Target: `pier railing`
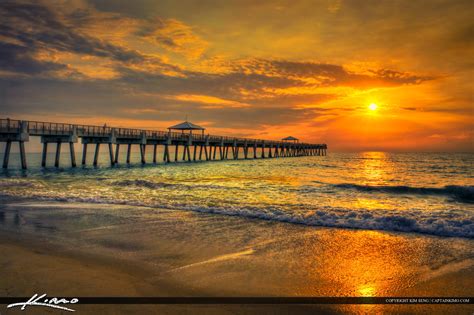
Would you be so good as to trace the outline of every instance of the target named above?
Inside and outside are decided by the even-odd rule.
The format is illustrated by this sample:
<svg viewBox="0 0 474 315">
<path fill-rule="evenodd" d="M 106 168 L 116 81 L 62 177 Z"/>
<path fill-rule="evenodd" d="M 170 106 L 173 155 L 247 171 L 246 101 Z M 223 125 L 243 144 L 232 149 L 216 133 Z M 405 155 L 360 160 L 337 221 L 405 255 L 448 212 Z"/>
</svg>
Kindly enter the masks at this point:
<svg viewBox="0 0 474 315">
<path fill-rule="evenodd" d="M 20 129 L 20 121 L 16 120 L 4 119 L 0 119 L 0 131 L 4 133 L 18 133 Z"/>
<path fill-rule="evenodd" d="M 113 132 L 116 137 L 131 137 L 138 138 L 144 135 L 148 138 L 153 139 L 164 139 L 168 138 L 172 140 L 186 140 L 190 137 L 188 133 L 174 132 L 128 128 L 105 126 L 88 125 L 35 121 L 22 121 L 27 124 L 24 128 L 27 133 L 33 136 L 58 135 L 58 136 L 67 135 L 71 135 L 75 132 L 77 136 L 106 137 L 112 135 Z M 212 142 L 218 142 L 220 141 L 231 142 L 235 141 L 240 142 L 247 142 L 249 145 L 253 143 L 283 144 L 288 142 L 269 140 L 235 137 L 212 135 L 192 134 L 193 141 L 205 141 L 206 139 Z M 0 133 L 16 133 L 20 132 L 22 120 L 0 119 Z"/>
</svg>

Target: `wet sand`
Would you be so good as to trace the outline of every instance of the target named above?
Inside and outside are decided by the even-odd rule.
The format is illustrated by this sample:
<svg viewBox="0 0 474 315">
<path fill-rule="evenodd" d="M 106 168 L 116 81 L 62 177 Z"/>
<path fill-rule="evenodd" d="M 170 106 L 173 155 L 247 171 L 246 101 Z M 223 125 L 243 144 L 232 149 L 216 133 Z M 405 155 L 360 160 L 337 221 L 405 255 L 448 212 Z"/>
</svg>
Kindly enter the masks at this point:
<svg viewBox="0 0 474 315">
<path fill-rule="evenodd" d="M 0 206 L 0 292 L 2 296 L 30 296 L 36 293 L 61 296 L 474 296 L 474 246 L 472 240 L 386 232 L 319 228 L 226 216 L 179 211 L 123 206 L 34 202 L 11 202 Z M 472 313 L 472 306 L 387 306 L 381 305 L 345 306 L 102 306 L 77 305 L 76 309 L 84 313 L 133 313 L 138 311 L 152 313 L 253 313 L 265 311 L 276 313 L 302 313 L 319 311 L 360 313 L 373 312 L 414 312 L 445 313 L 449 312 Z"/>
</svg>

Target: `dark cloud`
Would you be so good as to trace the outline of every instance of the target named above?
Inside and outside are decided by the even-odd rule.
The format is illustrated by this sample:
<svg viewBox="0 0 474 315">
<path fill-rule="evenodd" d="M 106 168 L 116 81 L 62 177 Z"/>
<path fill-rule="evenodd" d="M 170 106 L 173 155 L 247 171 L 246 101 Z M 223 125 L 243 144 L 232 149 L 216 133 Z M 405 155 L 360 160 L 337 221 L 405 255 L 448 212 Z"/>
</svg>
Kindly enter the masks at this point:
<svg viewBox="0 0 474 315">
<path fill-rule="evenodd" d="M 114 45 L 78 32 L 61 21 L 55 13 L 47 7 L 39 4 L 6 2 L 0 3 L 0 34 L 4 39 L 19 43 L 29 50 L 30 54 L 41 49 L 70 52 L 80 54 L 102 57 L 108 57 L 123 62 L 140 62 L 145 59 L 143 55 L 136 51 Z"/>
<path fill-rule="evenodd" d="M 13 72 L 36 75 L 39 74 L 66 69 L 68 67 L 62 64 L 51 62 L 37 60 L 32 56 L 32 52 L 29 48 L 19 45 L 2 42 L 0 42 L 0 69 Z"/>
<path fill-rule="evenodd" d="M 435 79 L 431 76 L 421 76 L 403 72 L 396 71 L 388 69 L 380 69 L 378 70 L 368 70 L 374 75 L 367 78 L 374 78 L 378 79 L 394 84 L 419 84 L 425 81 Z"/>
<path fill-rule="evenodd" d="M 122 77 L 118 81 L 132 86 L 140 91 L 152 93 L 162 93 L 163 95 L 192 94 L 209 95 L 236 101 L 243 100 L 242 94 L 242 90 L 249 92 L 256 93 L 260 92 L 265 88 L 286 88 L 299 85 L 302 83 L 298 80 L 282 77 L 274 77 L 261 74 L 248 74 L 235 72 L 223 74 L 213 74 L 198 72 L 183 72 L 184 76 L 169 76 L 161 74 L 155 74 L 144 71 L 138 71 L 127 68 L 120 68 Z"/>
<path fill-rule="evenodd" d="M 153 8 L 160 5 L 164 4 L 162 1 L 158 2 L 155 0 L 136 0 L 132 1 L 128 0 L 88 0 L 92 5 L 99 10 L 106 12 L 117 12 L 121 14 L 137 18 L 146 18 L 152 16 L 154 10 L 150 10 L 146 8 Z"/>
<path fill-rule="evenodd" d="M 154 38 L 156 42 L 157 42 L 163 45 L 171 47 L 178 47 L 178 46 L 173 38 L 165 36 L 155 36 Z"/>
<path fill-rule="evenodd" d="M 359 86 L 369 85 L 372 86 L 378 86 L 410 84 L 418 84 L 424 81 L 433 79 L 432 77 L 426 76 L 420 76 L 388 69 L 368 70 L 368 74 L 361 74 L 350 72 L 340 65 L 310 62 L 298 62 L 283 60 L 275 60 L 254 59 L 230 66 L 236 71 L 255 73 L 264 73 L 273 76 L 288 76 L 293 78 L 308 79 L 313 79 L 317 81 L 319 86 L 342 86 L 346 85 Z"/>
<path fill-rule="evenodd" d="M 317 75 L 335 77 L 343 77 L 347 75 L 347 73 L 342 66 L 329 64 L 308 62 L 297 62 L 282 60 L 251 59 L 239 64 L 234 65 L 234 69 L 238 71 L 263 72 L 275 75 L 289 75 L 301 77 L 313 77 Z"/>
<path fill-rule="evenodd" d="M 198 58 L 203 54 L 209 44 L 194 32 L 194 28 L 176 19 L 165 19 L 156 17 L 145 20 L 140 20 L 138 28 L 134 33 L 134 35 L 153 44 L 154 46 L 159 45 L 168 50 L 194 59 Z"/>
<path fill-rule="evenodd" d="M 139 29 L 135 33 L 135 35 L 145 38 L 152 38 L 156 42 L 163 45 L 171 47 L 177 47 L 178 45 L 172 37 L 163 35 L 164 34 L 159 34 L 159 31 L 166 29 L 168 25 L 168 21 L 158 18 L 156 18 L 146 23 Z"/>
<path fill-rule="evenodd" d="M 284 95 L 276 94 L 270 94 L 265 97 L 261 96 L 257 93 L 254 97 L 247 100 L 256 105 L 275 106 L 301 106 L 319 104 L 323 103 L 327 101 L 336 99 L 338 97 L 333 94 L 282 94 Z"/>
</svg>

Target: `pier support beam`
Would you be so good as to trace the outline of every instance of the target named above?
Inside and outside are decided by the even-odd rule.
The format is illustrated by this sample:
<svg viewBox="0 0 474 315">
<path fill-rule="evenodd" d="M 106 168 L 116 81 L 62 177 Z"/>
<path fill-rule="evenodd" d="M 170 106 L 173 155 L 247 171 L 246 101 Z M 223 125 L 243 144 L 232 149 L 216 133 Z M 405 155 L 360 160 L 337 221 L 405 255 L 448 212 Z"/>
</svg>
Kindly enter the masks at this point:
<svg viewBox="0 0 474 315">
<path fill-rule="evenodd" d="M 27 168 L 26 159 L 26 154 L 24 144 L 25 141 L 29 141 L 28 125 L 28 121 L 16 121 L 17 125 L 10 129 L 11 123 L 7 118 L 5 126 L 5 121 L 0 122 L 0 141 L 7 143 L 5 147 L 5 152 L 3 162 L 3 168 L 8 168 L 9 160 L 11 149 L 11 143 L 15 141 L 19 142 L 20 156 L 22 170 Z"/>
<path fill-rule="evenodd" d="M 120 144 L 116 144 L 115 155 L 115 164 L 118 164 L 119 162 L 119 156 Z"/>
<path fill-rule="evenodd" d="M 238 150 L 236 141 L 234 141 L 232 148 L 232 153 L 233 155 L 232 157 L 235 161 L 237 154 L 238 156 L 237 150 Z"/>
<path fill-rule="evenodd" d="M 11 141 L 7 141 L 6 143 L 4 156 L 3 163 L 3 168 L 8 168 L 9 158 L 10 153 L 11 149 Z"/>
<path fill-rule="evenodd" d="M 55 165 L 53 166 L 58 167 L 59 167 L 60 158 L 61 146 L 61 142 L 57 142 L 56 152 L 55 161 Z"/>
<path fill-rule="evenodd" d="M 20 154 L 21 164 L 22 169 L 27 169 L 26 156 L 25 150 L 24 141 L 19 141 Z"/>
<path fill-rule="evenodd" d="M 182 157 L 182 161 L 185 161 L 186 159 L 186 152 L 187 146 L 184 146 L 183 151 Z"/>
<path fill-rule="evenodd" d="M 85 165 L 86 164 L 87 150 L 88 144 L 86 143 L 83 144 L 82 165 Z"/>
<path fill-rule="evenodd" d="M 228 157 L 229 146 L 227 146 L 226 144 L 225 148 L 225 152 L 224 156 L 225 154 L 225 158 L 227 161 Z"/>
<path fill-rule="evenodd" d="M 56 143 L 56 149 L 54 167 L 58 168 L 60 164 L 61 150 L 62 143 L 69 144 L 69 152 L 71 164 L 71 167 L 76 167 L 76 161 L 75 150 L 74 145 L 78 140 L 77 132 L 75 127 L 72 127 L 72 129 L 64 130 L 56 130 L 50 134 L 41 135 L 41 143 L 43 143 L 42 161 L 41 164 L 42 167 L 46 167 L 47 153 L 47 148 L 49 143 Z M 83 157 L 84 162 L 85 164 L 85 157 Z"/>
<path fill-rule="evenodd" d="M 71 161 L 71 165 L 72 167 L 76 167 L 76 160 L 74 144 L 73 142 L 69 142 L 70 156 Z"/>
<path fill-rule="evenodd" d="M 44 167 L 46 166 L 47 150 L 48 143 L 46 141 L 44 144 L 43 142 L 42 158 L 41 166 Z"/>
<path fill-rule="evenodd" d="M 153 155 L 153 163 L 156 164 L 157 162 L 157 158 L 156 160 L 157 154 L 157 144 L 154 144 Z"/>
<path fill-rule="evenodd" d="M 169 144 L 165 144 L 164 151 L 163 159 L 166 163 L 170 163 Z"/>
<path fill-rule="evenodd" d="M 146 146 L 145 144 L 141 144 L 140 146 L 141 162 L 143 164 L 147 163 L 146 162 L 145 156 L 146 152 Z"/>
<path fill-rule="evenodd" d="M 96 145 L 93 164 L 95 166 L 99 165 L 98 164 L 98 160 L 100 147 L 100 143 L 97 143 Z"/>
<path fill-rule="evenodd" d="M 191 161 L 190 146 L 191 145 L 186 145 L 185 147 L 188 158 L 189 163 Z"/>
<path fill-rule="evenodd" d="M 113 147 L 112 143 L 108 143 L 109 153 L 110 162 L 111 166 L 114 166 L 115 162 L 113 151 Z"/>
<path fill-rule="evenodd" d="M 129 164 L 130 164 L 131 154 L 131 144 L 128 144 L 127 151 L 126 163 Z"/>
</svg>

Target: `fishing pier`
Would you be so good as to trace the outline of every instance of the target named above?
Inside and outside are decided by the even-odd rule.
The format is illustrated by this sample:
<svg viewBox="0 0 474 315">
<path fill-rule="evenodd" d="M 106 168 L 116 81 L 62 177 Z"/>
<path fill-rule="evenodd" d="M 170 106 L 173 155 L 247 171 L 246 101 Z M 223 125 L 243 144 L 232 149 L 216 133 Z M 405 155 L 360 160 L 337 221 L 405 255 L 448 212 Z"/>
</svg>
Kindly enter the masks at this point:
<svg viewBox="0 0 474 315">
<path fill-rule="evenodd" d="M 294 157 L 307 156 L 326 156 L 327 144 L 318 144 L 300 143 L 295 137 L 288 137 L 279 141 L 230 137 L 204 134 L 204 129 L 187 121 L 171 127 L 166 131 L 145 130 L 139 129 L 69 124 L 20 120 L 0 119 L 0 142 L 6 143 L 3 161 L 3 168 L 8 168 L 12 143 L 18 143 L 22 170 L 27 168 L 27 162 L 25 150 L 25 145 L 29 140 L 30 136 L 39 136 L 43 147 L 41 166 L 46 167 L 48 144 L 55 144 L 55 167 L 59 167 L 62 145 L 69 146 L 71 168 L 77 166 L 75 149 L 75 145 L 80 139 L 83 147 L 81 164 L 86 166 L 89 145 L 93 146 L 94 152 L 92 164 L 97 167 L 101 145 L 105 145 L 107 149 L 111 166 L 121 163 L 120 159 L 120 151 L 123 146 L 126 150 L 126 158 L 125 163 L 130 164 L 132 146 L 138 146 L 142 165 L 147 163 L 145 154 L 148 147 L 153 148 L 152 163 L 157 163 L 159 159 L 166 163 L 182 161 L 209 161 L 233 159 L 245 159 Z M 162 155 L 158 156 L 158 146 L 162 147 Z"/>
</svg>

